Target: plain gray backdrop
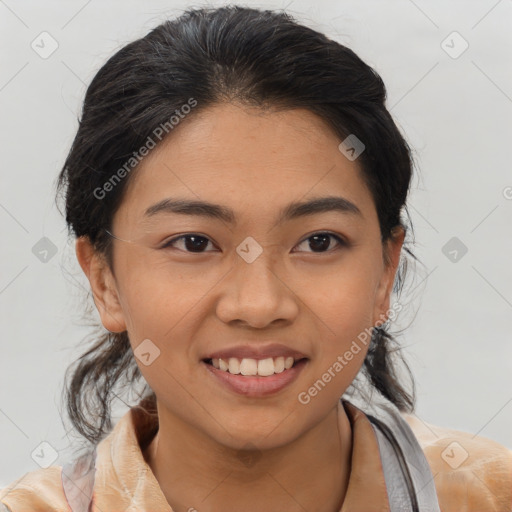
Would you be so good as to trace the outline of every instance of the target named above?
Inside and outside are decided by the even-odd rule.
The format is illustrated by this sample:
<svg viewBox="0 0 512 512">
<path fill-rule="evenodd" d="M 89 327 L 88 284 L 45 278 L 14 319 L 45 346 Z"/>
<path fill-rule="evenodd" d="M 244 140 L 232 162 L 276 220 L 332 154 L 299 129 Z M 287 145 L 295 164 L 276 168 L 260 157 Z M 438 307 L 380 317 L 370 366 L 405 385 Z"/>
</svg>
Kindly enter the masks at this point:
<svg viewBox="0 0 512 512">
<path fill-rule="evenodd" d="M 299 20 L 351 48 L 381 75 L 388 89 L 387 105 L 415 152 L 416 166 L 409 203 L 417 241 L 413 249 L 424 265 L 408 276 L 407 312 L 395 324 L 408 326 L 400 340 L 416 379 L 418 393 L 417 414 L 423 421 L 488 437 L 512 448 L 512 338 L 509 332 L 512 318 L 512 177 L 510 161 L 512 106 L 512 73 L 511 0 L 451 1 L 373 0 L 246 2 L 240 5 L 286 10 Z M 70 441 L 61 422 L 60 403 L 65 367 L 83 352 L 82 341 L 88 330 L 80 324 L 88 284 L 75 260 L 73 239 L 68 241 L 64 221 L 54 205 L 54 182 L 74 137 L 85 89 L 101 65 L 123 45 L 141 36 L 168 17 L 178 16 L 184 7 L 217 6 L 224 2 L 188 4 L 174 1 L 30 1 L 0 0 L 1 65 L 0 70 L 1 182 L 0 195 L 1 250 L 0 301 L 2 336 L 0 363 L 0 487 L 39 467 L 32 455 L 51 446 L 58 456 L 54 464 L 62 464 L 69 454 Z M 116 418 L 124 412 L 122 403 Z"/>
</svg>

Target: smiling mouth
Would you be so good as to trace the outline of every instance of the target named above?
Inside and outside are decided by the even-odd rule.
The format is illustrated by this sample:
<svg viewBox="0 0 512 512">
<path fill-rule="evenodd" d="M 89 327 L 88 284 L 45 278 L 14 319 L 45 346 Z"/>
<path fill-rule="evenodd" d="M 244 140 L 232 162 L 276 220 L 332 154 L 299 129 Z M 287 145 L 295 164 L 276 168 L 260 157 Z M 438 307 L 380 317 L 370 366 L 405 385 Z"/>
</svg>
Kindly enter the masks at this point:
<svg viewBox="0 0 512 512">
<path fill-rule="evenodd" d="M 306 361 L 307 358 L 280 357 L 260 359 L 246 358 L 241 359 L 232 357 L 227 359 L 216 358 L 212 359 L 204 359 L 203 362 L 212 366 L 218 370 L 234 375 L 239 375 L 249 377 L 269 377 L 273 375 L 282 373 L 294 367 L 302 361 Z"/>
</svg>

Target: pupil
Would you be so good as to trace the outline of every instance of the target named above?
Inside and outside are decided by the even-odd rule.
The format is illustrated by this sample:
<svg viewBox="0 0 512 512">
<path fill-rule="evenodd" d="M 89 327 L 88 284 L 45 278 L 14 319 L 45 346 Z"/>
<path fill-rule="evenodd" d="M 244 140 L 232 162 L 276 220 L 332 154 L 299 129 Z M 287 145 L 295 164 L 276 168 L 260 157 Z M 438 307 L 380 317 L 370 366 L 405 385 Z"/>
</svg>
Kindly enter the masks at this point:
<svg viewBox="0 0 512 512">
<path fill-rule="evenodd" d="M 328 235 L 315 235 L 310 238 L 310 240 L 313 240 L 313 243 L 310 242 L 310 247 L 311 249 L 318 248 L 322 248 L 328 249 L 328 248 L 330 244 L 330 236 Z M 318 243 L 319 239 L 323 239 L 323 242 Z"/>
<path fill-rule="evenodd" d="M 202 244 L 203 245 L 207 246 L 208 240 L 207 240 L 203 237 L 193 236 L 189 236 L 185 238 L 185 243 L 187 250 L 195 251 L 193 250 L 201 249 Z M 190 240 L 194 240 L 194 241 L 191 245 L 189 242 Z"/>
</svg>

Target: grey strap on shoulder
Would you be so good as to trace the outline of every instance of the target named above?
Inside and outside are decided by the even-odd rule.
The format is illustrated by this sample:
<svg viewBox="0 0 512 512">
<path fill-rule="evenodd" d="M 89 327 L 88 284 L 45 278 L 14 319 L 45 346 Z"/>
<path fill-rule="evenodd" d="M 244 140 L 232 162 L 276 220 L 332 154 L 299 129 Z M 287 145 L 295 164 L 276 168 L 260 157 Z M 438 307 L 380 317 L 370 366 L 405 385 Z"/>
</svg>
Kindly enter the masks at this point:
<svg viewBox="0 0 512 512">
<path fill-rule="evenodd" d="M 62 484 L 65 497 L 72 512 L 89 512 L 92 502 L 95 474 L 96 448 L 71 461 L 64 465 L 62 471 Z"/>
<path fill-rule="evenodd" d="M 427 460 L 412 430 L 397 408 L 391 403 L 376 402 L 373 406 L 366 408 L 365 413 L 369 419 L 376 434 L 382 463 L 391 512 L 440 512 L 439 504 L 433 476 Z"/>
</svg>

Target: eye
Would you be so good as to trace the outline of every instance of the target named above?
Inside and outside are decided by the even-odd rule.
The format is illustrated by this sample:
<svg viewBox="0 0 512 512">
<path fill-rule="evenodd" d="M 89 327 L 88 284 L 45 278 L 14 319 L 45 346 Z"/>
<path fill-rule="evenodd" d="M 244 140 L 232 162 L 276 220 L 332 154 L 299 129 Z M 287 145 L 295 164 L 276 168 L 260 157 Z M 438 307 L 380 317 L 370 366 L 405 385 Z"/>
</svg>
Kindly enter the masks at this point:
<svg viewBox="0 0 512 512">
<path fill-rule="evenodd" d="M 334 234 L 326 232 L 319 232 L 311 235 L 304 240 L 299 246 L 310 240 L 309 247 L 313 249 L 319 249 L 311 252 L 326 252 L 329 247 L 331 243 L 331 239 L 335 239 L 339 246 L 344 246 L 348 245 L 345 240 L 338 236 Z"/>
<path fill-rule="evenodd" d="M 210 251 L 201 250 L 207 247 L 209 243 L 213 244 L 207 237 L 194 233 L 181 235 L 170 240 L 163 245 L 161 249 L 170 248 L 177 248 L 177 242 L 183 242 L 181 250 L 185 252 L 199 253 L 210 252 Z M 346 246 L 347 244 L 344 239 L 334 234 L 326 232 L 319 232 L 311 235 L 301 242 L 299 246 L 310 240 L 309 247 L 313 249 L 313 252 L 327 252 L 333 239 L 337 242 L 338 246 Z"/>
<path fill-rule="evenodd" d="M 198 234 L 194 233 L 190 233 L 172 239 L 165 243 L 161 249 L 174 247 L 176 243 L 180 241 L 184 241 L 185 242 L 181 245 L 185 247 L 184 251 L 187 252 L 197 253 L 210 252 L 200 250 L 204 248 L 211 242 L 208 238 Z"/>
</svg>

